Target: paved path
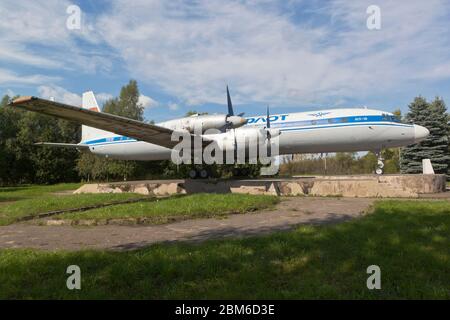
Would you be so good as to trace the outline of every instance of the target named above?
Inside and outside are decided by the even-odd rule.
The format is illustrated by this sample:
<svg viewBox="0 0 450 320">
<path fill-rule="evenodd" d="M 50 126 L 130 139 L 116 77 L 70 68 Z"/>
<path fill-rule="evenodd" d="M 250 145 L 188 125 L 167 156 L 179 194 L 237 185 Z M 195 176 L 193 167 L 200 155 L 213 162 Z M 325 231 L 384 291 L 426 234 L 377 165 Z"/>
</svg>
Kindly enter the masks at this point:
<svg viewBox="0 0 450 320">
<path fill-rule="evenodd" d="M 370 205 L 375 200 L 359 198 L 327 198 L 293 197 L 282 201 L 274 210 L 265 210 L 255 213 L 232 215 L 224 219 L 199 219 L 189 220 L 163 225 L 127 226 L 112 225 L 89 227 L 55 226 L 39 226 L 23 223 L 6 226 L 0 226 L 0 248 L 37 248 L 49 250 L 63 249 L 68 250 L 75 250 L 87 248 L 121 250 L 129 250 L 159 242 L 182 241 L 201 241 L 209 239 L 229 237 L 238 237 L 261 234 L 290 229 L 299 224 L 318 224 L 338 222 L 350 219 L 361 215 Z"/>
</svg>

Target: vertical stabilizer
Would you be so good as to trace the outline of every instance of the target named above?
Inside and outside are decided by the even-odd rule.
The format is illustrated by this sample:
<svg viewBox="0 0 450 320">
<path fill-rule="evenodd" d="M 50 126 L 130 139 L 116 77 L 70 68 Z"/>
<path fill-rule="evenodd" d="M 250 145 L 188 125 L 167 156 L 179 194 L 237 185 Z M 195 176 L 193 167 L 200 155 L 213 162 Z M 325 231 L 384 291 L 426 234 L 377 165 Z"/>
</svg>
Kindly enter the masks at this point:
<svg viewBox="0 0 450 320">
<path fill-rule="evenodd" d="M 84 109 L 88 109 L 88 110 L 100 112 L 94 93 L 91 91 L 87 91 L 89 92 L 84 92 L 82 96 L 82 108 Z"/>
<path fill-rule="evenodd" d="M 83 125 L 82 126 L 82 142 L 84 142 L 108 135 L 108 132 L 103 130 Z M 83 93 L 82 98 L 82 108 L 87 109 L 91 111 L 100 112 L 100 109 L 98 105 L 94 94 L 91 90 Z"/>
</svg>

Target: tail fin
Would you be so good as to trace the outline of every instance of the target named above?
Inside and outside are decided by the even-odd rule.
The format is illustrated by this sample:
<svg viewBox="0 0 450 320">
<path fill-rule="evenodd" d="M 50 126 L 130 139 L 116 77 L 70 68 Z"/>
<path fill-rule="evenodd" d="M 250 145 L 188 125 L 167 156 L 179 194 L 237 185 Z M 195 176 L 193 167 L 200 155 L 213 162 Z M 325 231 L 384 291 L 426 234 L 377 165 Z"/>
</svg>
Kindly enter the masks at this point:
<svg viewBox="0 0 450 320">
<path fill-rule="evenodd" d="M 88 109 L 92 111 L 95 111 L 100 112 L 100 110 L 99 108 L 94 94 L 93 91 L 87 91 L 89 92 L 84 92 L 82 95 L 82 108 L 84 109 Z"/>
<path fill-rule="evenodd" d="M 84 92 L 82 96 L 82 107 L 83 109 L 87 109 L 91 111 L 101 112 L 96 100 L 94 93 L 91 91 L 87 91 L 89 92 Z M 83 142 L 97 138 L 109 134 L 106 131 L 91 127 L 83 125 L 82 126 L 82 137 L 81 142 Z"/>
</svg>

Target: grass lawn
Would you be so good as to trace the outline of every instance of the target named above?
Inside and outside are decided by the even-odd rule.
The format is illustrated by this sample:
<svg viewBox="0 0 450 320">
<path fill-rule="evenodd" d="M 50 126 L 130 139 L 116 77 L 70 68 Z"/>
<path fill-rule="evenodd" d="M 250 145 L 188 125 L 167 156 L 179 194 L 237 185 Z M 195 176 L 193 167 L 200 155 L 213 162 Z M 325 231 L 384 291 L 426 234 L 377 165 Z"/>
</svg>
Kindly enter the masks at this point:
<svg viewBox="0 0 450 320">
<path fill-rule="evenodd" d="M 0 187 L 0 204 L 3 202 L 7 202 L 39 197 L 43 195 L 46 195 L 57 192 L 61 192 L 71 190 L 75 190 L 80 187 L 83 183 L 62 183 L 64 184 L 44 185 L 27 185 L 15 187 Z"/>
<path fill-rule="evenodd" d="M 202 218 L 223 216 L 235 213 L 243 213 L 265 208 L 270 207 L 279 202 L 279 198 L 275 196 L 266 196 L 239 194 L 191 194 L 193 195 L 180 196 L 149 202 L 141 202 L 129 204 L 118 205 L 90 210 L 82 212 L 70 213 L 63 214 L 53 217 L 56 219 L 70 219 L 74 220 L 87 219 L 92 219 L 97 220 L 115 218 L 146 218 L 147 223 L 157 224 L 166 223 L 176 219 L 177 220 L 191 218 Z"/>
<path fill-rule="evenodd" d="M 293 231 L 235 240 L 217 240 L 196 244 L 183 243 L 154 245 L 140 250 L 128 252 L 86 251 L 72 252 L 46 252 L 35 250 L 0 250 L 0 299 L 27 298 L 53 299 L 64 298 L 133 298 L 144 299 L 189 298 L 282 299 L 315 298 L 419 299 L 428 298 L 450 299 L 450 203 L 446 201 L 378 201 L 373 213 L 358 219 L 335 225 L 317 226 L 302 226 Z M 73 263 L 81 267 L 81 290 L 70 291 L 66 287 L 66 268 Z M 381 268 L 381 290 L 367 290 L 367 267 L 374 264 Z"/>
<path fill-rule="evenodd" d="M 142 198 L 147 197 L 142 195 L 129 193 L 125 193 L 121 194 L 89 194 L 51 195 L 45 194 L 27 199 L 18 200 L 13 202 L 0 204 L 0 225 L 4 225 L 13 223 L 24 216 L 33 215 L 50 211 L 64 209 L 79 208 L 87 206 L 137 198 Z"/>
<path fill-rule="evenodd" d="M 44 185 L 30 185 L 15 187 L 4 187 L 0 188 L 0 225 L 10 224 L 25 216 L 32 215 L 49 211 L 64 209 L 78 208 L 86 206 L 126 200 L 145 196 L 134 194 L 81 194 L 77 195 L 69 194 L 58 194 L 67 191 L 74 190 L 80 187 L 83 183 L 64 183 L 66 184 Z"/>
</svg>

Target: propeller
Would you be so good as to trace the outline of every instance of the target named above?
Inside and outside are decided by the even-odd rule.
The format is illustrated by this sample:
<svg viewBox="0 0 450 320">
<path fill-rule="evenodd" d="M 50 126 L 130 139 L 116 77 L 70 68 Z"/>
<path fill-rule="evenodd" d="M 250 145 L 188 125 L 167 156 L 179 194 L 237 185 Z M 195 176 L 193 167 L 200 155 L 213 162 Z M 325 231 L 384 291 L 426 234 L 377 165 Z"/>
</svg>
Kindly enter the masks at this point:
<svg viewBox="0 0 450 320">
<path fill-rule="evenodd" d="M 244 112 L 241 113 L 236 116 L 235 117 L 231 99 L 231 98 L 228 85 L 226 87 L 227 95 L 227 99 L 228 113 L 226 116 L 226 124 L 225 129 L 237 128 L 242 126 L 246 124 L 247 123 L 247 119 L 243 118 Z"/>
<path fill-rule="evenodd" d="M 268 149 L 267 152 L 268 152 L 267 154 L 270 158 L 271 154 L 271 140 L 270 123 L 270 116 L 269 105 L 267 105 L 266 114 L 266 129 L 267 145 Z"/>
<path fill-rule="evenodd" d="M 269 105 L 267 105 L 266 118 L 266 133 L 268 148 L 268 154 L 270 157 L 272 152 L 271 147 L 272 147 L 271 142 L 271 138 L 276 137 L 280 135 L 280 130 L 275 128 L 276 129 L 271 129 L 270 112 Z"/>
<path fill-rule="evenodd" d="M 234 113 L 232 104 L 230 95 L 228 85 L 226 86 L 227 94 L 227 98 L 228 110 L 228 114 L 226 115 L 230 116 L 234 116 Z"/>
</svg>

